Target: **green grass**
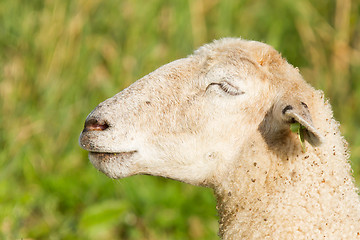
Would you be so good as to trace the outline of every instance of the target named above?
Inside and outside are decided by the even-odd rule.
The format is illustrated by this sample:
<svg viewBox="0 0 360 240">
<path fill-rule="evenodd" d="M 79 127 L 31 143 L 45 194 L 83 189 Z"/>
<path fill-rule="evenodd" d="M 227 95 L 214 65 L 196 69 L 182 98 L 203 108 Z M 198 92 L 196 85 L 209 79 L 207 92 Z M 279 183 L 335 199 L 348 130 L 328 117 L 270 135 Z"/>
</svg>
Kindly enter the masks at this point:
<svg viewBox="0 0 360 240">
<path fill-rule="evenodd" d="M 312 85 L 323 90 L 333 105 L 336 118 L 342 123 L 342 132 L 350 144 L 352 155 L 351 159 L 357 184 L 360 185 L 360 9 L 359 1 L 341 0 L 334 1 L 286 0 L 263 1 L 213 0 L 176 1 L 154 0 L 147 1 L 133 0 L 114 1 L 86 0 L 73 1 L 67 0 L 40 1 L 1 0 L 0 5 L 0 213 L 0 239 L 217 239 L 217 222 L 214 199 L 210 190 L 199 188 L 169 180 L 146 176 L 140 176 L 114 181 L 97 172 L 87 160 L 87 153 L 78 146 L 78 136 L 88 113 L 100 102 L 113 95 L 139 78 L 167 62 L 186 56 L 199 46 L 216 38 L 232 36 L 264 41 L 274 46 L 294 65 L 299 67 L 303 75 Z"/>
</svg>

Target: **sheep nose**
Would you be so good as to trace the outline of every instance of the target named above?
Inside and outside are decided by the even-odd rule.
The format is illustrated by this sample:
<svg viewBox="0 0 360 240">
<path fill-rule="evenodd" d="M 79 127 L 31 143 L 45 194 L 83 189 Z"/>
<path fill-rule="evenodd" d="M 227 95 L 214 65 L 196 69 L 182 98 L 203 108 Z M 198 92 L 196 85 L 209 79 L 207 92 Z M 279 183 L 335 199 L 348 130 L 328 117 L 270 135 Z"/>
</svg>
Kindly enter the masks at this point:
<svg viewBox="0 0 360 240">
<path fill-rule="evenodd" d="M 87 119 L 85 122 L 84 130 L 83 130 L 84 132 L 89 131 L 102 131 L 108 128 L 110 126 L 104 121 L 100 121 L 96 119 Z"/>
</svg>

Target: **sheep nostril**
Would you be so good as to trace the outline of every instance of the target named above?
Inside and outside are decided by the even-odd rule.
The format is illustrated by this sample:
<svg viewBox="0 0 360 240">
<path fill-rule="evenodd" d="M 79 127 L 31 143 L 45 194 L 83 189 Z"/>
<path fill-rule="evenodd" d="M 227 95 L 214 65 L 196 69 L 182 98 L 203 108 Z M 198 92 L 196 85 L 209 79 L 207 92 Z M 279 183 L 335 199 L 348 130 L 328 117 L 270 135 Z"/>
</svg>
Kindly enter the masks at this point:
<svg viewBox="0 0 360 240">
<path fill-rule="evenodd" d="M 85 122 L 84 131 L 102 131 L 108 128 L 110 126 L 105 122 L 99 122 L 98 120 L 94 119 L 90 119 Z"/>
</svg>

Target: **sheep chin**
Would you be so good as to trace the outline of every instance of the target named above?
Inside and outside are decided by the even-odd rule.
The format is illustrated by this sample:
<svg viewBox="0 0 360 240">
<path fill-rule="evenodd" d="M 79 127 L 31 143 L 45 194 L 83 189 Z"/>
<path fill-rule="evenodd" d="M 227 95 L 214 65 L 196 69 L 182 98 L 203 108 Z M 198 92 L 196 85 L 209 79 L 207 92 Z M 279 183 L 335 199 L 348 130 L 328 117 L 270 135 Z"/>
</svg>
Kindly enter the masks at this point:
<svg viewBox="0 0 360 240">
<path fill-rule="evenodd" d="M 92 164 L 100 171 L 106 175 L 111 178 L 116 179 L 127 177 L 136 174 L 131 171 L 131 160 L 133 156 L 137 151 L 131 151 L 129 152 L 110 153 L 104 152 L 89 152 L 89 159 Z"/>
</svg>

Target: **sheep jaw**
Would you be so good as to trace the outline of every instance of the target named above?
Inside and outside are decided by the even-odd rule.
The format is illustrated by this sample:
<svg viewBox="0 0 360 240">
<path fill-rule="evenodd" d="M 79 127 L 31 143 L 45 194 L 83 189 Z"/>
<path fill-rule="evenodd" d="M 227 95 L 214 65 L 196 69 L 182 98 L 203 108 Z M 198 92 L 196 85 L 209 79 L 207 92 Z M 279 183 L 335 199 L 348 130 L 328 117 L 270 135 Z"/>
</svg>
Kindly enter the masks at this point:
<svg viewBox="0 0 360 240">
<path fill-rule="evenodd" d="M 100 171 L 109 177 L 115 179 L 123 178 L 129 176 L 136 174 L 131 172 L 129 166 L 137 151 L 131 151 L 129 152 L 110 153 L 104 152 L 89 152 L 89 159 L 92 164 Z"/>
</svg>

